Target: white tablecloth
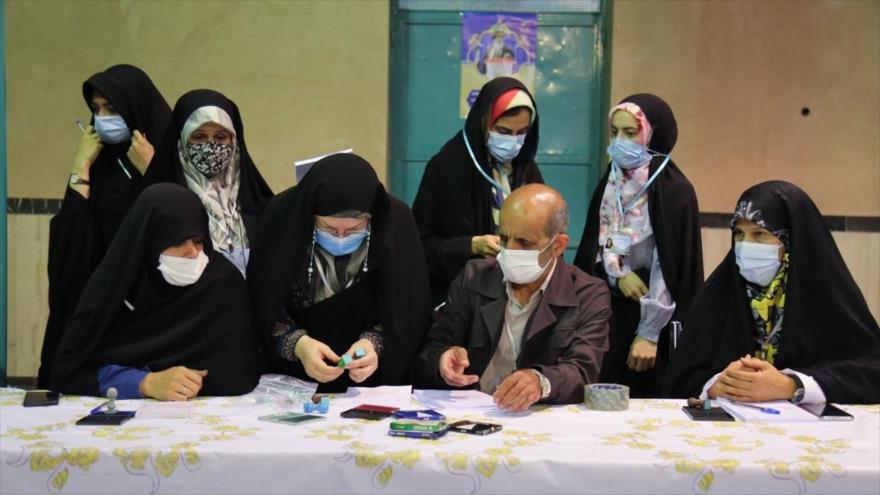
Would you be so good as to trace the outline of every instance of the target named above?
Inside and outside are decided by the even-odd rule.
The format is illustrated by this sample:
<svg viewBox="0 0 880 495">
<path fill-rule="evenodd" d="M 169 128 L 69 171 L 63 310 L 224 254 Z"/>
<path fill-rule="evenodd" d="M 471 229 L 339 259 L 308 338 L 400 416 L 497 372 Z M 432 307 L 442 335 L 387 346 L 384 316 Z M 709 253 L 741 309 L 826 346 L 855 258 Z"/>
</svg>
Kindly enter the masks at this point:
<svg viewBox="0 0 880 495">
<path fill-rule="evenodd" d="M 484 437 L 451 433 L 436 441 L 388 437 L 388 420 L 377 422 L 339 418 L 341 402 L 332 408 L 325 421 L 293 426 L 258 421 L 257 416 L 276 412 L 271 405 L 259 405 L 249 398 L 196 399 L 189 419 L 134 419 L 121 426 L 77 426 L 73 423 L 102 401 L 94 398 L 64 397 L 58 407 L 21 408 L 23 391 L 0 388 L 0 493 L 199 493 L 210 494 L 233 493 L 679 493 L 711 494 L 880 493 L 880 406 L 843 406 L 856 417 L 854 422 L 781 424 L 692 422 L 680 411 L 681 401 L 635 400 L 626 412 L 594 412 L 580 405 L 533 408 L 529 414 L 515 416 L 463 411 L 450 412 L 450 420 L 469 418 L 503 423 L 504 431 Z M 119 409 L 136 409 L 146 401 L 121 401 Z"/>
</svg>

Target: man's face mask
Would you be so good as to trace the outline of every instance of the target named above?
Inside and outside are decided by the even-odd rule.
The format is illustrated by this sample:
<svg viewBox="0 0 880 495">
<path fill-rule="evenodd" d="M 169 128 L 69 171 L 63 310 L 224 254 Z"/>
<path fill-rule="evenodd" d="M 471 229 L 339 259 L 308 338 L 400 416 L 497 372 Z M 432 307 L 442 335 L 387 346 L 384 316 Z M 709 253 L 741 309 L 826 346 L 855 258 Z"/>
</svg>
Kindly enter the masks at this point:
<svg viewBox="0 0 880 495">
<path fill-rule="evenodd" d="M 500 264 L 505 280 L 518 284 L 527 284 L 535 281 L 542 275 L 547 266 L 542 267 L 539 262 L 539 255 L 552 246 L 557 236 L 554 236 L 546 246 L 539 250 L 517 250 L 507 249 L 502 247 L 496 258 Z"/>
<path fill-rule="evenodd" d="M 192 144 L 188 143 L 186 146 L 187 155 L 192 165 L 202 174 L 210 178 L 215 176 L 227 168 L 231 162 L 233 157 L 233 146 L 231 145 L 212 142 L 202 142 L 204 143 Z"/>
</svg>

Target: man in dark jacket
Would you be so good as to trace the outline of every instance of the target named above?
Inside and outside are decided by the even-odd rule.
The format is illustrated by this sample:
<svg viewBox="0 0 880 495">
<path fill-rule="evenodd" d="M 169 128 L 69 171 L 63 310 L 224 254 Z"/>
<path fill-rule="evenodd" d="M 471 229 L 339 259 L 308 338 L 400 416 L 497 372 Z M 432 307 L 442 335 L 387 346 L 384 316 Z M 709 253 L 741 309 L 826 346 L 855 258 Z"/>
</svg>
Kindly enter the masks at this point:
<svg viewBox="0 0 880 495">
<path fill-rule="evenodd" d="M 501 251 L 497 257 L 469 261 L 450 287 L 445 305 L 439 311 L 415 366 L 422 384 L 429 387 L 477 388 L 493 395 L 499 407 L 513 411 L 524 410 L 539 400 L 551 403 L 571 403 L 583 401 L 583 386 L 596 380 L 608 342 L 608 324 L 610 316 L 610 295 L 605 283 L 564 262 L 562 255 L 569 243 L 567 205 L 559 193 L 546 185 L 530 184 L 517 189 L 504 202 L 500 216 Z"/>
</svg>

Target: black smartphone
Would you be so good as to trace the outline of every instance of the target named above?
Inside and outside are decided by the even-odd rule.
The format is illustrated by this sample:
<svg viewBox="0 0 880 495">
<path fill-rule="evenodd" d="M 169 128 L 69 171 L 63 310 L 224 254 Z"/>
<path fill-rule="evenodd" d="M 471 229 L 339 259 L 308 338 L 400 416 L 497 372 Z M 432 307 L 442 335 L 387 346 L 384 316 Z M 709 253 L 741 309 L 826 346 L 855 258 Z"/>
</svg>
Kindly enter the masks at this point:
<svg viewBox="0 0 880 495">
<path fill-rule="evenodd" d="M 708 410 L 698 407 L 691 407 L 683 406 L 682 409 L 693 421 L 728 422 L 732 422 L 736 419 L 721 407 L 713 407 Z"/>
<path fill-rule="evenodd" d="M 360 405 L 356 407 L 345 411 L 339 414 L 342 417 L 352 419 L 364 419 L 377 421 L 391 416 L 399 409 L 394 407 L 371 405 Z"/>
<path fill-rule="evenodd" d="M 135 416 L 135 411 L 117 411 L 112 413 L 106 412 L 100 412 L 88 415 L 82 418 L 76 422 L 76 425 L 121 425 Z"/>
<path fill-rule="evenodd" d="M 829 403 L 820 403 L 818 404 L 799 404 L 798 406 L 816 416 L 822 421 L 851 421 L 854 419 L 852 415 Z"/>
<path fill-rule="evenodd" d="M 26 392 L 23 403 L 23 407 L 37 407 L 58 405 L 60 396 L 58 392 L 43 390 L 40 391 L 30 391 Z"/>
<path fill-rule="evenodd" d="M 475 422 L 464 420 L 449 425 L 449 429 L 456 432 L 482 436 L 501 431 L 503 425 L 496 424 Z"/>
<path fill-rule="evenodd" d="M 446 429 L 438 431 L 433 432 L 415 431 L 411 431 L 389 430 L 389 436 L 434 440 L 442 437 L 446 435 L 447 431 Z"/>
</svg>

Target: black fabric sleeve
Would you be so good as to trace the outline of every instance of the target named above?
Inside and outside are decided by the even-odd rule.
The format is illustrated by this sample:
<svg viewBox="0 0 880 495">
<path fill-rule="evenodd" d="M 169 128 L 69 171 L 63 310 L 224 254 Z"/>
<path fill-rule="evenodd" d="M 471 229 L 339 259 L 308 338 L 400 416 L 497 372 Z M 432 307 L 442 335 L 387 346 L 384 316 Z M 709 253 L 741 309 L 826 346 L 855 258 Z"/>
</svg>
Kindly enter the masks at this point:
<svg viewBox="0 0 880 495">
<path fill-rule="evenodd" d="M 41 354 L 41 364 L 38 376 L 38 387 L 48 388 L 51 374 L 51 364 L 60 343 L 66 323 L 78 303 L 79 297 L 94 267 L 94 251 L 92 218 L 89 209 L 89 200 L 67 186 L 61 208 L 50 221 L 48 260 L 47 270 L 49 286 L 49 314 Z"/>
<path fill-rule="evenodd" d="M 795 367 L 796 371 L 813 377 L 822 389 L 826 397 L 827 402 L 832 402 L 848 404 L 875 404 L 880 403 L 880 356 L 866 356 L 857 358 L 829 362 L 807 368 Z"/>
<path fill-rule="evenodd" d="M 442 196 L 448 196 L 456 192 L 443 190 L 443 182 L 440 174 L 442 164 L 436 155 L 428 164 L 412 207 L 412 212 L 417 225 L 431 279 L 448 282 L 456 276 L 471 257 L 471 236 L 444 236 L 443 218 L 446 210 Z"/>
</svg>

